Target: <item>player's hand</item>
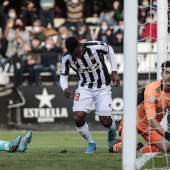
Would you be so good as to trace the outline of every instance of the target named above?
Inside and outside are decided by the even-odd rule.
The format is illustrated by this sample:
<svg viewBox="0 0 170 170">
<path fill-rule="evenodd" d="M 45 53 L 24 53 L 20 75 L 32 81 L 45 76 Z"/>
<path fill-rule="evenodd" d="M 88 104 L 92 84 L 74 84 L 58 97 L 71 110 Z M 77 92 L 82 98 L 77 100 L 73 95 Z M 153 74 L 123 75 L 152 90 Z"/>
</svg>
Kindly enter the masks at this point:
<svg viewBox="0 0 170 170">
<path fill-rule="evenodd" d="M 64 91 L 64 96 L 67 98 L 71 98 L 72 94 L 72 91 L 69 89 L 67 87 Z"/>
<path fill-rule="evenodd" d="M 112 79 L 113 83 L 116 87 L 120 84 L 120 80 L 119 76 L 118 76 L 116 71 L 113 71 L 112 74 Z"/>
<path fill-rule="evenodd" d="M 166 131 L 164 134 L 164 136 L 170 143 L 170 133 Z"/>
</svg>

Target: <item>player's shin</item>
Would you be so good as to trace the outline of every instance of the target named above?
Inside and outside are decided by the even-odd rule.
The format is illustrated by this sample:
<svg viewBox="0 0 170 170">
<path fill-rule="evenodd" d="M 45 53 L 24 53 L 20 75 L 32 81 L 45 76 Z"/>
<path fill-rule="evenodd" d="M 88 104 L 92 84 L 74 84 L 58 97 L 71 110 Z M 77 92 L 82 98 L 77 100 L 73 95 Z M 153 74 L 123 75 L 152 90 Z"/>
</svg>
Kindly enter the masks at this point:
<svg viewBox="0 0 170 170">
<path fill-rule="evenodd" d="M 8 151 L 9 149 L 9 145 L 8 147 L 9 143 L 8 141 L 4 141 L 0 140 L 0 151 Z"/>
<path fill-rule="evenodd" d="M 85 122 L 83 126 L 79 127 L 76 126 L 76 128 L 82 137 L 86 140 L 87 140 L 88 143 L 93 143 L 94 141 L 92 139 L 89 129 L 88 124 Z"/>
<path fill-rule="evenodd" d="M 110 130 L 112 130 L 116 129 L 116 124 L 113 118 L 111 118 L 110 125 L 108 128 Z"/>
</svg>

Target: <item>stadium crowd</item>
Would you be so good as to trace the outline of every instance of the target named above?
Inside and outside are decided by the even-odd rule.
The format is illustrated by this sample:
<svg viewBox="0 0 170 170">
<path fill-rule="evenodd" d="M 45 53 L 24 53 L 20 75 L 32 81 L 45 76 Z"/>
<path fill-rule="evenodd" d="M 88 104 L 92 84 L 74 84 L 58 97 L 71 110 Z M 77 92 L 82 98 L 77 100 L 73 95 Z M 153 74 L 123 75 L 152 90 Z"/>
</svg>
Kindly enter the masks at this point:
<svg viewBox="0 0 170 170">
<path fill-rule="evenodd" d="M 41 85 L 41 81 L 40 72 L 52 72 L 52 80 L 55 85 L 58 80 L 56 76 L 57 67 L 57 63 L 60 59 L 61 55 L 66 52 L 65 43 L 66 38 L 73 35 L 81 42 L 93 40 L 99 40 L 105 42 L 113 47 L 115 53 L 123 53 L 123 35 L 124 31 L 123 10 L 123 0 L 62 0 L 58 1 L 54 0 L 21 0 L 17 1 L 7 0 L 3 0 L 0 4 L 0 63 L 3 67 L 7 62 L 11 64 L 10 71 L 16 74 L 14 82 L 16 86 L 20 86 L 23 80 L 22 75 L 24 72 L 29 73 L 29 81 L 30 85 L 34 84 Z M 148 41 L 155 42 L 157 37 L 157 28 L 156 19 L 157 17 L 156 12 L 157 2 L 153 0 L 151 5 L 149 0 L 139 0 L 139 11 L 138 18 L 139 22 L 138 41 Z M 167 14 L 170 18 L 170 13 Z M 168 2 L 170 7 L 170 0 Z"/>
</svg>

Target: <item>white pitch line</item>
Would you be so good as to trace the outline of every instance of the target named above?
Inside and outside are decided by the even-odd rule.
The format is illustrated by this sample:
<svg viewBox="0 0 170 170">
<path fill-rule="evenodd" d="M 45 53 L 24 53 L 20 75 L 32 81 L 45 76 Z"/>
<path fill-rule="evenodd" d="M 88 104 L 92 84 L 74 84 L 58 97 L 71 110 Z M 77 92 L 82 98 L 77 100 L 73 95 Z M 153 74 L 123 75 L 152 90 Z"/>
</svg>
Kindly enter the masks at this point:
<svg viewBox="0 0 170 170">
<path fill-rule="evenodd" d="M 155 156 L 155 155 L 159 153 L 156 152 L 152 152 L 154 153 L 147 153 L 143 154 L 138 158 L 136 160 L 136 168 L 137 170 L 141 169 L 144 164 L 149 160 Z"/>
</svg>

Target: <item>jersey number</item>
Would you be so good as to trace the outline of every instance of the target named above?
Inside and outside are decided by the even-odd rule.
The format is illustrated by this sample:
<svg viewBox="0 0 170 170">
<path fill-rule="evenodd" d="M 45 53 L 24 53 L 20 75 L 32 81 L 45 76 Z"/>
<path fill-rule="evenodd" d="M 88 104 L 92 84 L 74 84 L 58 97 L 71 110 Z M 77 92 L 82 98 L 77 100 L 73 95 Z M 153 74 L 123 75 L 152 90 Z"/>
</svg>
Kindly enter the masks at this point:
<svg viewBox="0 0 170 170">
<path fill-rule="evenodd" d="M 80 97 L 80 93 L 77 93 L 75 97 L 75 100 L 78 101 Z"/>
</svg>

